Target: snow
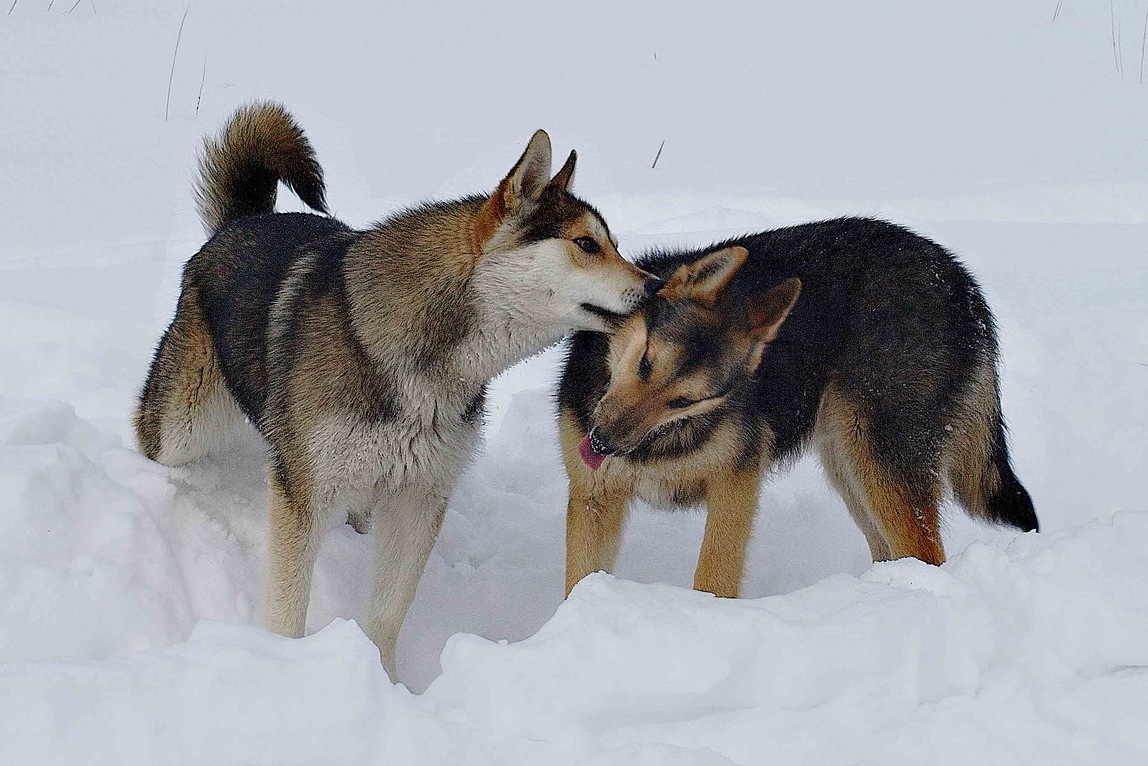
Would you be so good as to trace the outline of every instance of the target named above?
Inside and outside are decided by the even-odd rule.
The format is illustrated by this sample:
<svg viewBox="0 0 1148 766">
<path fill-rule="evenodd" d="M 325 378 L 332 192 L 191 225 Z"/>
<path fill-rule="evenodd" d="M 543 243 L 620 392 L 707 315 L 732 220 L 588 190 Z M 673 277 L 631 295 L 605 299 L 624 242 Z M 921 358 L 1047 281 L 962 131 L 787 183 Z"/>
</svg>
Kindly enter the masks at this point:
<svg viewBox="0 0 1148 766">
<path fill-rule="evenodd" d="M 1148 264 L 1148 177 L 1142 155 L 1148 108 L 1139 76 L 1144 0 L 1098 5 L 1044 2 L 730 4 L 593 2 L 555 8 L 507 0 L 445 9 L 432 5 L 194 2 L 188 11 L 164 116 L 173 45 L 185 2 L 33 4 L 20 0 L 0 26 L 0 520 L 0 763 L 758 764 L 1148 763 L 1148 509 L 1141 478 L 1148 461 Z M 366 601 L 370 541 L 347 528 L 329 536 L 320 552 L 306 638 L 292 641 L 260 631 L 266 530 L 262 443 L 251 433 L 200 464 L 168 470 L 135 452 L 128 419 L 154 343 L 173 311 L 181 264 L 203 242 L 188 188 L 196 150 L 236 105 L 251 97 L 279 97 L 296 113 L 318 149 L 338 216 L 362 226 L 411 201 L 489 189 L 540 125 L 551 131 L 557 156 L 579 149 L 577 190 L 603 211 L 627 254 L 667 242 L 701 244 L 746 231 L 848 213 L 894 218 L 954 249 L 978 276 L 1001 324 L 1003 396 L 1017 472 L 1034 497 L 1043 533 L 1019 535 L 948 514 L 943 568 L 907 561 L 871 565 L 864 541 L 814 462 L 805 460 L 764 487 L 742 600 L 724 601 L 688 590 L 703 528 L 699 515 L 634 511 L 615 576 L 593 575 L 562 601 L 565 488 L 550 394 L 561 350 L 551 350 L 505 373 L 493 386 L 483 449 L 459 485 L 399 643 L 399 686 L 390 683 L 354 619 Z"/>
<path fill-rule="evenodd" d="M 45 661 L 0 665 L 0 739 L 11 753 L 6 762 L 191 763 L 662 764 L 783 763 L 1019 763 L 1143 763 L 1148 751 L 1142 727 L 1148 696 L 1148 595 L 1140 578 L 1148 565 L 1148 513 L 1130 513 L 1057 533 L 1023 536 L 1006 545 L 975 543 L 940 569 L 910 559 L 876 565 L 861 576 L 840 574 L 790 594 L 734 602 L 666 585 L 640 585 L 599 573 L 582 582 L 536 635 L 511 645 L 460 633 L 446 642 L 441 675 L 421 697 L 389 684 L 373 646 L 353 622 L 338 619 L 306 639 L 291 641 L 250 627 L 201 622 L 186 643 L 103 661 Z"/>
</svg>

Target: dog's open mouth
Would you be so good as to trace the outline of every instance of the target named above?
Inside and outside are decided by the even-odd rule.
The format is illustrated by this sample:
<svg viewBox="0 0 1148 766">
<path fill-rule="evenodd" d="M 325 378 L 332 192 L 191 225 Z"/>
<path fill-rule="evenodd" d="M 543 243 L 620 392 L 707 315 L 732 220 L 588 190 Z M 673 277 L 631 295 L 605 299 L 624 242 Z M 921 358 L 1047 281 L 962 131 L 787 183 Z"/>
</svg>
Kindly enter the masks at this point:
<svg viewBox="0 0 1148 766">
<path fill-rule="evenodd" d="M 592 304 L 584 302 L 580 304 L 580 308 L 587 312 L 603 319 L 611 326 L 616 326 L 626 319 L 626 315 Z"/>
<path fill-rule="evenodd" d="M 611 445 L 606 446 L 601 441 L 593 429 L 581 439 L 578 445 L 579 456 L 584 464 L 593 471 L 597 471 L 607 457 L 624 457 L 629 456 L 641 449 L 651 447 L 659 437 L 673 430 L 693 418 L 684 418 L 660 425 L 649 431 L 637 444 L 626 449 L 618 449 Z"/>
<path fill-rule="evenodd" d="M 592 444 L 590 434 L 583 437 L 578 446 L 579 455 L 584 464 L 593 471 L 597 471 L 606 457 L 606 455 L 599 454 L 594 448 Z"/>
<path fill-rule="evenodd" d="M 602 440 L 595 429 L 591 429 L 591 431 L 583 437 L 578 446 L 579 455 L 584 464 L 593 471 L 597 471 L 607 457 L 626 454 L 625 452 L 619 451 L 611 444 Z"/>
</svg>

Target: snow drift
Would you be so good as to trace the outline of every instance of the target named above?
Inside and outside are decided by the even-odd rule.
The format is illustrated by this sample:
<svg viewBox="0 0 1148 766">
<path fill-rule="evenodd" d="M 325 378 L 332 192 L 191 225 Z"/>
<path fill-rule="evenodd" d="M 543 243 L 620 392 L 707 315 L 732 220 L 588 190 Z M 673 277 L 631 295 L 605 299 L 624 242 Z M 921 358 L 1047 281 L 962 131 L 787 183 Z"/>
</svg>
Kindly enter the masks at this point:
<svg viewBox="0 0 1148 766">
<path fill-rule="evenodd" d="M 512 645 L 463 634 L 450 639 L 442 657 L 443 673 L 420 698 L 389 684 L 370 642 L 353 622 L 339 620 L 303 640 L 287 640 L 253 628 L 201 622 L 187 643 L 99 662 L 47 661 L 0 665 L 0 752 L 7 763 L 311 763 L 527 764 L 916 763 L 1144 763 L 1148 750 L 1142 727 L 1148 696 L 1148 595 L 1141 576 L 1148 568 L 1148 514 L 1138 512 L 1048 535 L 1026 535 L 1005 546 L 976 544 L 939 569 L 908 559 L 877 565 L 860 577 L 840 575 L 784 596 L 732 602 L 669 586 L 633 584 L 598 574 L 586 579 L 535 636 Z"/>
</svg>

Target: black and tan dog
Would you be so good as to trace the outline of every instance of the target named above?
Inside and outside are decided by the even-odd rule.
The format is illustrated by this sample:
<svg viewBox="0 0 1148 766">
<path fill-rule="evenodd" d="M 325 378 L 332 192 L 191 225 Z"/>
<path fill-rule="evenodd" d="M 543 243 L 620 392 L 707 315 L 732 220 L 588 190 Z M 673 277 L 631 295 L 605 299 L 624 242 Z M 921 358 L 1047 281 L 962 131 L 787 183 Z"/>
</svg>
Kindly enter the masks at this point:
<svg viewBox="0 0 1148 766">
<path fill-rule="evenodd" d="M 277 184 L 282 180 L 318 212 L 325 212 L 322 172 L 301 129 L 279 105 L 259 104 L 241 109 L 204 153 L 199 189 L 200 211 L 210 239 L 186 264 L 176 315 L 157 348 L 134 421 L 142 453 L 165 464 L 185 463 L 205 455 L 226 432 L 248 420 L 266 437 L 271 452 L 270 555 L 267 625 L 288 636 L 303 634 L 313 565 L 323 532 L 351 517 L 359 530 L 368 527 L 379 543 L 371 600 L 364 625 L 392 673 L 398 632 L 441 524 L 449 495 L 476 445 L 488 379 L 576 329 L 604 329 L 662 283 L 622 259 L 603 219 L 595 209 L 570 193 L 576 154 L 551 178 L 551 148 L 547 134 L 538 130 L 517 163 L 492 193 L 420 205 L 359 232 L 325 215 L 274 212 Z"/>
<path fill-rule="evenodd" d="M 870 219 L 841 219 L 755 234 L 696 252 L 654 253 L 637 265 L 667 280 L 660 292 L 612 335 L 583 331 L 574 337 L 559 388 L 561 442 L 571 485 L 567 515 L 566 592 L 587 573 L 612 567 L 629 500 L 637 496 L 659 507 L 706 505 L 708 514 L 694 587 L 724 596 L 737 596 L 763 472 L 815 445 L 828 476 L 867 539 L 874 561 L 912 556 L 937 565 L 944 561 L 937 506 L 948 490 L 974 516 L 1028 530 L 1038 528 L 1032 502 L 1010 467 L 996 369 L 998 350 L 993 318 L 974 279 L 944 248 L 899 226 Z"/>
</svg>

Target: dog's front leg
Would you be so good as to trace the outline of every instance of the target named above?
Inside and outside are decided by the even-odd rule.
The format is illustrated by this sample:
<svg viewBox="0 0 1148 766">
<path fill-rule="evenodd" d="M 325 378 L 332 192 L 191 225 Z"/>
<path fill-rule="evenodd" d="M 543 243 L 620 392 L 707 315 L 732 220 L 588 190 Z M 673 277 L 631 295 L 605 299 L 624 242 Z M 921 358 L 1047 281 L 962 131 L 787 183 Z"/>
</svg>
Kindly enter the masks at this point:
<svg viewBox="0 0 1148 766">
<path fill-rule="evenodd" d="M 392 679 L 396 679 L 395 649 L 405 615 L 413 599 L 420 578 L 441 527 L 447 504 L 446 496 L 425 491 L 405 490 L 384 498 L 372 512 L 371 533 L 376 536 L 376 558 L 366 631 L 379 649 L 383 665 Z"/>
<path fill-rule="evenodd" d="M 746 468 L 710 478 L 707 482 L 707 515 L 703 541 L 694 578 L 694 588 L 712 593 L 718 596 L 736 598 L 739 594 L 746 553 L 756 508 L 762 471 Z"/>
<path fill-rule="evenodd" d="M 566 545 L 566 582 L 565 589 L 567 597 L 576 584 L 587 575 L 600 570 L 610 571 L 617 556 L 629 501 L 629 494 L 620 490 L 605 492 L 586 491 L 572 478 L 567 510 Z"/>
<path fill-rule="evenodd" d="M 284 477 L 292 476 L 289 471 L 272 467 L 270 479 L 269 551 L 269 573 L 266 608 L 266 624 L 268 629 L 289 637 L 301 637 L 304 633 L 313 570 L 319 542 L 319 531 L 312 512 L 309 484 L 297 473 L 292 482 L 285 482 Z"/>
</svg>

